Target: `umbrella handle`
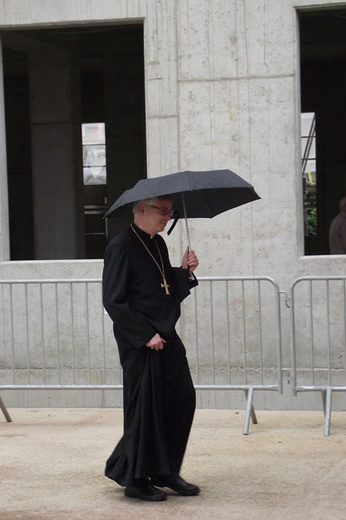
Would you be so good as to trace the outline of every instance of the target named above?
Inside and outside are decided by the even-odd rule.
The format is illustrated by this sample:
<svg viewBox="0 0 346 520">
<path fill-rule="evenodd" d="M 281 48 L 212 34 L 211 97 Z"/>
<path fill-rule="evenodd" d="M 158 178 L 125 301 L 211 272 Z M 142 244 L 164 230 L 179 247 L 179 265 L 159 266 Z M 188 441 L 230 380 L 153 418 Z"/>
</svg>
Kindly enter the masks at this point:
<svg viewBox="0 0 346 520">
<path fill-rule="evenodd" d="M 182 199 L 184 214 L 186 230 L 188 242 L 189 249 L 191 252 L 191 243 L 189 229 L 187 219 L 186 210 L 184 194 L 182 191 Z"/>
<path fill-rule="evenodd" d="M 171 225 L 168 231 L 167 232 L 168 235 L 170 235 L 176 225 L 178 221 L 178 218 L 175 218 L 173 223 Z"/>
</svg>

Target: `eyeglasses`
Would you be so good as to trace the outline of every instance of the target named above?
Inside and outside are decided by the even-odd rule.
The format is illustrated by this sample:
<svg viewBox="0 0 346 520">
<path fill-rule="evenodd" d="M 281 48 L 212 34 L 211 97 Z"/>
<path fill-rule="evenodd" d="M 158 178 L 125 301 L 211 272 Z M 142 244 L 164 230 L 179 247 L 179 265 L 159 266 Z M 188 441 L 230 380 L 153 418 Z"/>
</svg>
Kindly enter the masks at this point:
<svg viewBox="0 0 346 520">
<path fill-rule="evenodd" d="M 153 205 L 150 205 L 150 207 L 156 209 L 164 216 L 168 216 L 172 217 L 174 213 L 174 209 L 169 210 L 165 208 L 161 208 Z"/>
</svg>

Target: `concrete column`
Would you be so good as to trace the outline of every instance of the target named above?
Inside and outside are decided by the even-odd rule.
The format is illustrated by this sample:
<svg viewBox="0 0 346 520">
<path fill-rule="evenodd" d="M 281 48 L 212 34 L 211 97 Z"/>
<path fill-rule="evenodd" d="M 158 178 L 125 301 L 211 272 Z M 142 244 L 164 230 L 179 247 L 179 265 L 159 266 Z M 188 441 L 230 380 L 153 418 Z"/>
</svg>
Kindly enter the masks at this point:
<svg viewBox="0 0 346 520">
<path fill-rule="evenodd" d="M 84 257 L 84 242 L 83 183 L 81 127 L 80 100 L 80 79 L 78 63 L 72 53 L 59 50 L 45 53 L 32 53 L 29 58 L 29 66 L 31 105 L 31 129 L 34 223 L 35 259 L 70 259 Z"/>
<path fill-rule="evenodd" d="M 0 40 L 0 261 L 8 261 L 10 256 L 9 237 L 9 227 L 8 204 L 8 193 L 7 172 L 6 149 L 5 124 L 4 98 L 3 75 L 3 68 L 2 53 L 1 38 Z"/>
</svg>

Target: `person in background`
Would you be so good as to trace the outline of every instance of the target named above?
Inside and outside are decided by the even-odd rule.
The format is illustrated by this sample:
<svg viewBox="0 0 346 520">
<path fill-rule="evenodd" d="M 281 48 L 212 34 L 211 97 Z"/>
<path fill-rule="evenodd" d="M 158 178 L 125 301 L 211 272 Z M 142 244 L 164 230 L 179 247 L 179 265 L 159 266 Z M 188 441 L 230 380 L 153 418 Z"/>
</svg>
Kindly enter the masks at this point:
<svg viewBox="0 0 346 520">
<path fill-rule="evenodd" d="M 180 267 L 171 267 L 166 243 L 160 234 L 174 213 L 172 205 L 174 199 L 169 195 L 138 201 L 133 208 L 134 220 L 130 227 L 116 236 L 109 244 L 105 253 L 103 275 L 103 304 L 113 322 L 113 329 L 123 371 L 124 434 L 106 463 L 105 475 L 125 488 L 124 496 L 149 501 L 165 501 L 168 495 L 160 488 L 167 487 L 181 495 L 190 496 L 199 494 L 199 487 L 184 480 L 180 475 L 182 463 L 195 411 L 196 397 L 184 346 L 174 327 L 180 315 L 180 304 L 190 293 L 190 289 L 198 284 L 193 272 L 199 266 L 196 254 L 187 248 Z"/>
<path fill-rule="evenodd" d="M 332 220 L 329 230 L 329 242 L 330 254 L 346 254 L 346 196 L 343 196 L 340 201 L 339 206 L 340 211 L 338 215 Z"/>
</svg>

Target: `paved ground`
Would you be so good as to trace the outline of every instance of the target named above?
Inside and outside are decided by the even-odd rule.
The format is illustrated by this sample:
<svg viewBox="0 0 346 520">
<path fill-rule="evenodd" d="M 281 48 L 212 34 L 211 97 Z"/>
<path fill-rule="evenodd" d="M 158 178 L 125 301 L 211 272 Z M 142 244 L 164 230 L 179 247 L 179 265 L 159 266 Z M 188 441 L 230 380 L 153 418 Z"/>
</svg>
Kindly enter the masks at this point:
<svg viewBox="0 0 346 520">
<path fill-rule="evenodd" d="M 346 516 L 346 412 L 332 412 L 331 436 L 324 437 L 323 412 L 279 412 L 257 411 L 258 425 L 251 425 L 248 437 L 242 434 L 244 413 L 233 410 L 198 410 L 196 416 L 182 473 L 185 478 L 200 485 L 203 492 L 197 497 L 181 497 L 170 493 L 167 502 L 149 503 L 123 497 L 123 489 L 103 476 L 104 463 L 122 433 L 122 410 L 96 409 L 10 409 L 13 423 L 7 423 L 0 414 L 0 520 L 97 520 L 101 519 L 132 520 L 180 519 L 195 520 L 281 520 L 344 520 Z"/>
</svg>

